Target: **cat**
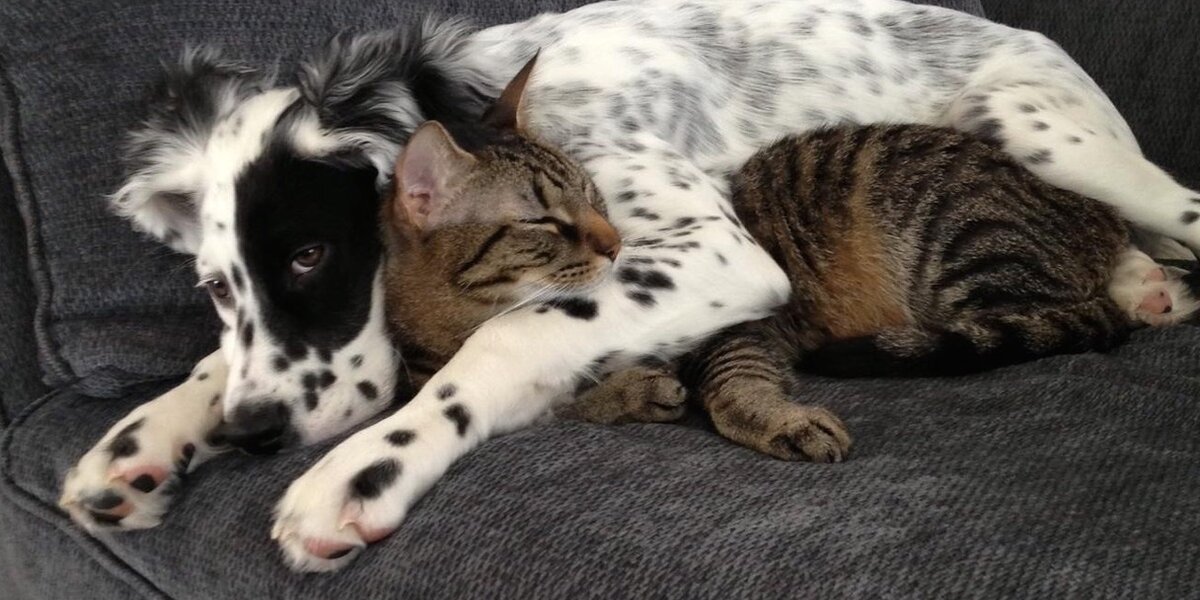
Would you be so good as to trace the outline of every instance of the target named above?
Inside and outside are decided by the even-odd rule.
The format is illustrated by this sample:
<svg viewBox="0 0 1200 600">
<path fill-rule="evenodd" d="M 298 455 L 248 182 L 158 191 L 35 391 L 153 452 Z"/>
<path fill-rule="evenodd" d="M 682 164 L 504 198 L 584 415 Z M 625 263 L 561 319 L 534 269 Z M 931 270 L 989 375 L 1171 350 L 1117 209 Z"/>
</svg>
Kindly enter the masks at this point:
<svg viewBox="0 0 1200 600">
<path fill-rule="evenodd" d="M 1192 316 L 1198 304 L 1184 280 L 1131 246 L 1126 225 L 1110 207 L 1044 183 L 996 147 L 954 130 L 921 125 L 881 125 L 835 128 L 784 139 L 754 155 L 731 179 L 734 212 L 751 234 L 784 267 L 793 286 L 790 300 L 774 317 L 729 328 L 685 360 L 683 374 L 721 435 L 785 460 L 805 457 L 794 439 L 780 434 L 802 389 L 797 371 L 838 377 L 960 375 L 1050 355 L 1110 349 L 1139 325 L 1170 325 Z M 829 447 L 827 460 L 840 460 L 841 449 Z"/>
<path fill-rule="evenodd" d="M 584 169 L 557 149 L 526 135 L 522 116 L 523 90 L 536 62 L 536 55 L 511 82 L 479 125 L 454 125 L 455 134 L 437 120 L 424 123 L 415 131 L 397 162 L 392 200 L 383 204 L 381 218 L 385 251 L 385 296 L 391 335 L 401 353 L 407 390 L 402 396 L 411 396 L 458 351 L 465 339 L 490 318 L 523 305 L 566 306 L 611 273 L 621 247 L 621 238 L 606 218 L 606 204 Z M 676 420 L 682 414 L 683 388 L 668 370 L 635 366 L 613 375 L 607 385 L 587 391 L 563 414 L 599 423 Z"/>
</svg>

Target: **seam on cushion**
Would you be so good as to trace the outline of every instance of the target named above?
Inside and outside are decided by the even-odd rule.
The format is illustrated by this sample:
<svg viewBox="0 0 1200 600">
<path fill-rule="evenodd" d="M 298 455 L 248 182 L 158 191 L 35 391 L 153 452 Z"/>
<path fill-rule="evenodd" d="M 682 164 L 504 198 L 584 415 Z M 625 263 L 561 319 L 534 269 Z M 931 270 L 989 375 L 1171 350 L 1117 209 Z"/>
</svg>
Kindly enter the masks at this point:
<svg viewBox="0 0 1200 600">
<path fill-rule="evenodd" d="M 148 598 L 170 598 L 166 594 L 97 539 L 89 535 L 72 522 L 55 507 L 48 505 L 31 492 L 20 487 L 10 475 L 9 464 L 12 459 L 11 448 L 16 431 L 38 410 L 67 391 L 61 389 L 50 392 L 32 403 L 15 418 L 0 438 L 0 491 L 18 507 L 34 517 L 55 527 L 74 541 L 105 570 L 138 592 L 140 596 Z"/>
<path fill-rule="evenodd" d="M 49 328 L 53 291 L 48 266 L 41 251 L 42 243 L 39 208 L 27 178 L 28 170 L 20 149 L 18 121 L 18 101 L 15 88 L 10 79 L 7 58 L 0 55 L 0 150 L 11 179 L 14 198 L 25 225 L 27 254 L 30 276 L 33 281 L 37 297 L 34 318 L 34 331 L 41 365 L 54 380 L 51 385 L 77 379 L 75 373 L 62 358 Z"/>
</svg>

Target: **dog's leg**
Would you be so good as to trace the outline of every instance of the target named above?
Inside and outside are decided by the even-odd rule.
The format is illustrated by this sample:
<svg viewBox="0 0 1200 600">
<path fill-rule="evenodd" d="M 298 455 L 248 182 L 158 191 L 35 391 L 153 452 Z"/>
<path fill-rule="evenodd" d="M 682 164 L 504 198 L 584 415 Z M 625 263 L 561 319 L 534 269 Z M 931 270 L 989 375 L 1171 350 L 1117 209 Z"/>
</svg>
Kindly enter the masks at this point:
<svg viewBox="0 0 1200 600">
<path fill-rule="evenodd" d="M 609 213 L 625 241 L 616 277 L 608 278 L 585 297 L 565 298 L 509 313 L 485 323 L 411 401 L 392 416 L 348 438 L 291 485 L 278 506 L 273 533 L 294 569 L 309 571 L 333 570 L 349 562 L 357 551 L 395 530 L 413 505 L 454 461 L 491 436 L 527 426 L 567 393 L 595 362 L 616 352 L 622 360 L 652 355 L 666 361 L 689 350 L 704 338 L 736 322 L 763 317 L 786 299 L 789 285 L 782 271 L 736 222 L 718 183 L 671 149 L 668 143 L 647 134 L 632 134 L 618 142 L 594 141 L 587 149 L 585 163 L 604 197 L 610 200 Z"/>
<path fill-rule="evenodd" d="M 1083 75 L 1070 68 L 1064 60 L 1042 69 L 1005 68 L 966 89 L 948 111 L 949 124 L 996 142 L 1047 182 L 1114 206 L 1123 217 L 1142 228 L 1177 240 L 1195 250 L 1200 248 L 1200 193 L 1182 186 L 1142 155 L 1134 136 L 1111 102 Z M 1056 64 L 1061 65 L 1060 73 L 1054 71 Z"/>
<path fill-rule="evenodd" d="M 207 437 L 221 421 L 221 395 L 225 387 L 227 367 L 219 351 L 201 360 L 188 380 L 161 396 L 139 407 L 115 424 L 97 444 L 67 473 L 60 504 L 77 522 L 90 531 L 102 528 L 128 530 L 158 526 L 182 475 L 218 452 Z"/>
</svg>

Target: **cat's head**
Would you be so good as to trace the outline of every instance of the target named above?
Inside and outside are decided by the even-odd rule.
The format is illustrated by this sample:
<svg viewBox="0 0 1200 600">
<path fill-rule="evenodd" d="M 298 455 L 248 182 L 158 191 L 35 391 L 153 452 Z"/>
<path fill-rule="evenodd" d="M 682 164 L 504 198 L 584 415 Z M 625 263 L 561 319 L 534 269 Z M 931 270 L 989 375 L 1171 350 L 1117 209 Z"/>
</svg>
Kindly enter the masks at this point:
<svg viewBox="0 0 1200 600">
<path fill-rule="evenodd" d="M 590 286 L 608 275 L 622 245 L 618 234 L 605 218 L 603 200 L 583 167 L 556 149 L 531 138 L 524 130 L 523 108 L 524 90 L 537 57 L 521 70 L 484 118 L 485 140 L 469 151 L 464 149 L 439 122 L 426 122 L 414 133 L 396 163 L 394 196 L 383 217 L 388 237 L 408 250 L 451 259 L 452 282 L 466 293 L 503 302 L 515 302 L 543 294 L 569 294 Z"/>
</svg>

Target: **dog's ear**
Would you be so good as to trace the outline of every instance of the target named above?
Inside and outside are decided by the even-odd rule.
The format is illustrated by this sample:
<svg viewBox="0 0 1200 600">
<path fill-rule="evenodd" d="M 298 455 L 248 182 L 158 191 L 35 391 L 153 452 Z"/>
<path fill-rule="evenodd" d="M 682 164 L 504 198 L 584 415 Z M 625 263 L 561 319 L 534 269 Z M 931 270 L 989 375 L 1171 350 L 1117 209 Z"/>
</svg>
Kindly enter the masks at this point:
<svg viewBox="0 0 1200 600">
<path fill-rule="evenodd" d="M 194 254 L 199 246 L 199 225 L 195 200 L 202 184 L 199 178 L 198 157 L 210 136 L 218 118 L 241 100 L 266 88 L 269 84 L 268 79 L 245 64 L 222 58 L 213 48 L 186 48 L 179 61 L 167 65 L 150 101 L 146 117 L 142 124 L 130 132 L 124 156 L 129 170 L 125 183 L 110 197 L 114 212 L 131 220 L 136 228 L 148 233 L 178 251 Z"/>
<path fill-rule="evenodd" d="M 502 130 L 509 130 L 521 133 L 525 131 L 524 105 L 526 88 L 540 53 L 540 49 L 522 68 L 507 85 L 493 106 L 483 115 L 483 124 Z"/>
<path fill-rule="evenodd" d="M 337 152 L 356 155 L 370 162 L 384 178 L 390 174 L 400 150 L 421 123 L 431 119 L 447 123 L 472 123 L 486 106 L 488 77 L 472 65 L 468 43 L 470 28 L 462 22 L 428 19 L 400 28 L 361 33 L 344 32 L 333 37 L 319 50 L 301 62 L 297 78 L 301 98 L 307 109 L 300 124 L 302 129 L 313 132 L 309 139 L 320 140 L 318 153 Z"/>
<path fill-rule="evenodd" d="M 477 160 L 458 146 L 441 124 L 431 121 L 420 126 L 410 139 L 396 164 L 393 209 L 397 223 L 415 233 L 421 233 L 445 224 L 448 217 L 447 208 L 454 195 L 455 182 L 461 180 L 476 164 Z"/>
</svg>

